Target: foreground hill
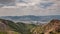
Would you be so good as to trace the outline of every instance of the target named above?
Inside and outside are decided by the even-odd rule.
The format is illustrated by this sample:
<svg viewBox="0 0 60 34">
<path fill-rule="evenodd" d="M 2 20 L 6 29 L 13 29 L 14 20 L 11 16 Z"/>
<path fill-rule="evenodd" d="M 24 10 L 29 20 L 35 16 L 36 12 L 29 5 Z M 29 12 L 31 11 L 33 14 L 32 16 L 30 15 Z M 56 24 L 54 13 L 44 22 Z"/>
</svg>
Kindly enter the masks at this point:
<svg viewBox="0 0 60 34">
<path fill-rule="evenodd" d="M 11 31 L 18 32 L 22 34 L 31 34 L 30 29 L 31 29 L 37 25 L 33 24 L 26 24 L 21 22 L 15 23 L 13 21 L 1 19 L 0 20 L 1 24 L 0 22 L 1 27 L 0 28 L 4 27 L 3 28 L 5 29 L 1 29 L 1 31 L 7 30 L 8 31 L 7 27 L 9 26 L 9 30 Z M 2 25 L 2 23 L 3 23 L 3 24 Z M 6 32 L 7 31 L 5 31 L 5 32 Z"/>
<path fill-rule="evenodd" d="M 6 25 L 10 22 L 8 20 L 0 19 L 0 34 L 16 34 L 14 33 L 18 34 L 18 32 L 13 31 L 13 29 L 8 25 Z M 4 22 L 5 21 L 7 22 Z"/>
<path fill-rule="evenodd" d="M 60 20 L 56 19 L 51 20 L 48 24 L 39 25 L 33 24 L 29 24 L 21 22 L 18 22 L 16 23 L 12 21 L 8 20 L 0 19 L 0 33 L 2 31 L 3 32 L 7 32 L 8 30 L 8 33 L 13 34 L 13 33 L 18 34 L 60 34 Z M 14 33 L 17 32 L 19 33 Z M 2 28 L 3 28 L 3 29 L 2 30 Z"/>
<path fill-rule="evenodd" d="M 51 23 L 48 23 L 48 24 L 44 26 L 44 32 L 45 34 L 49 34 L 54 32 L 56 34 L 57 31 L 57 34 L 60 33 L 60 20 L 56 19 L 54 19 L 49 22 Z"/>
</svg>

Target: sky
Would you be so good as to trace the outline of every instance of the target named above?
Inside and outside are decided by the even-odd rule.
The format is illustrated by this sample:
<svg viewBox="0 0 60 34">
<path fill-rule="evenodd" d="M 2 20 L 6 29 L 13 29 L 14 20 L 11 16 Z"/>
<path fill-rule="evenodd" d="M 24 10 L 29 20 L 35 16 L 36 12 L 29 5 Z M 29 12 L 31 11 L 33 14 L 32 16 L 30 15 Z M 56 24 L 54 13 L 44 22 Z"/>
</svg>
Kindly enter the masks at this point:
<svg viewBox="0 0 60 34">
<path fill-rule="evenodd" d="M 42 16 L 51 15 L 60 15 L 60 0 L 0 0 L 0 16 L 17 16 L 30 15 Z"/>
</svg>

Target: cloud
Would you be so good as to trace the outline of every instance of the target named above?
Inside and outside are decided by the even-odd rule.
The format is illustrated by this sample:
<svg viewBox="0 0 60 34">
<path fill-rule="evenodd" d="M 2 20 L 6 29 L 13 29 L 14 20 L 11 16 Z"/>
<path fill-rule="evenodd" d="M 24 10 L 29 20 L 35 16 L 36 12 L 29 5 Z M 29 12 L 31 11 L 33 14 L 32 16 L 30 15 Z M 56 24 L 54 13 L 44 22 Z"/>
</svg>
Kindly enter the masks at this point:
<svg viewBox="0 0 60 34">
<path fill-rule="evenodd" d="M 19 6 L 33 6 L 39 3 L 41 1 L 39 0 L 17 0 L 16 3 L 17 1 L 16 5 Z"/>
<path fill-rule="evenodd" d="M 19 8 L 16 6 L 2 6 L 4 7 L 0 7 L 3 8 Z"/>
<path fill-rule="evenodd" d="M 15 0 L 0 0 L 0 8 L 6 6 L 15 6 Z"/>
<path fill-rule="evenodd" d="M 36 4 L 34 3 L 26 3 L 28 4 L 24 3 L 16 3 L 16 6 L 20 7 L 23 6 L 34 6 Z"/>
<path fill-rule="evenodd" d="M 15 0 L 0 0 L 0 4 L 9 4 L 15 2 Z"/>
<path fill-rule="evenodd" d="M 42 8 L 47 8 L 55 4 L 52 2 L 42 2 L 42 4 L 41 2 L 39 6 Z"/>
<path fill-rule="evenodd" d="M 41 1 L 39 0 L 23 0 L 24 2 L 31 3 L 39 3 Z"/>
<path fill-rule="evenodd" d="M 16 6 L 36 6 L 36 5 L 40 7 L 41 8 L 47 8 L 55 4 L 55 2 L 53 1 L 47 0 L 49 1 L 43 0 L 17 0 Z"/>
<path fill-rule="evenodd" d="M 18 16 L 29 15 L 33 15 L 40 16 L 53 15 L 59 15 L 60 14 L 60 10 L 58 6 L 57 8 L 57 5 L 54 5 L 52 6 L 47 9 L 43 9 L 39 7 L 35 6 L 31 6 L 25 7 L 23 6 L 19 8 L 3 8 L 1 9 L 0 7 L 0 16 Z"/>
<path fill-rule="evenodd" d="M 60 15 L 60 1 L 51 1 L 53 0 L 48 1 L 36 0 L 37 1 L 31 0 L 23 0 L 28 3 L 21 2 L 23 3 L 17 2 L 16 1 L 16 5 L 12 6 L 4 6 L 1 8 L 0 9 L 0 16 L 16 16 L 29 15 L 34 15 L 39 16 L 52 15 Z M 31 2 L 32 2 L 32 3 L 31 4 Z M 42 3 L 42 4 L 41 5 L 41 3 Z M 43 7 L 42 8 L 42 6 L 43 6 Z M 16 8 L 17 7 L 19 8 Z"/>
</svg>

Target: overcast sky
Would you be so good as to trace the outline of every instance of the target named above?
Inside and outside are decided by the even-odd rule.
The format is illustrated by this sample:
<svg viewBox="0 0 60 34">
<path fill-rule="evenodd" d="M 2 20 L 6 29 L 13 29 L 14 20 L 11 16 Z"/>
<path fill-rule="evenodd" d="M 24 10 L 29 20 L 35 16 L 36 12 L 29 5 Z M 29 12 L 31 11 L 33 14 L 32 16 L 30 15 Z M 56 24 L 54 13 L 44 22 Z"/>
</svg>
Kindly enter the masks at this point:
<svg viewBox="0 0 60 34">
<path fill-rule="evenodd" d="M 0 16 L 17 16 L 30 15 L 42 16 L 51 15 L 60 15 L 60 1 L 58 0 L 0 0 Z"/>
</svg>

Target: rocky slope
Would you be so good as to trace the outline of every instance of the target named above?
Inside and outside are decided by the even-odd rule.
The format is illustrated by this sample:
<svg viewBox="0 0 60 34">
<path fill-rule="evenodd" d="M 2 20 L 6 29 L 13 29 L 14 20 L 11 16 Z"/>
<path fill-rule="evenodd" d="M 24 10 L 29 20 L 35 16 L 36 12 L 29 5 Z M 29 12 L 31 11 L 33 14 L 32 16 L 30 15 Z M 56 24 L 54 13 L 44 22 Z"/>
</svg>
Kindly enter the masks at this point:
<svg viewBox="0 0 60 34">
<path fill-rule="evenodd" d="M 51 20 L 48 24 L 44 26 L 44 33 L 47 34 L 51 33 L 52 32 L 60 32 L 60 20 L 56 19 L 52 19 L 54 20 Z"/>
</svg>

